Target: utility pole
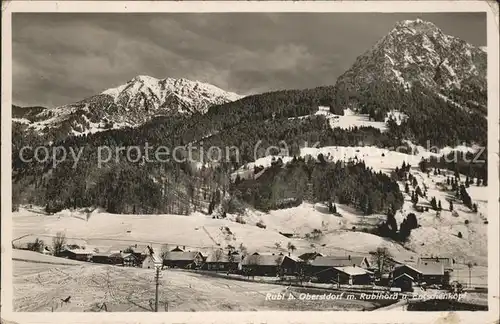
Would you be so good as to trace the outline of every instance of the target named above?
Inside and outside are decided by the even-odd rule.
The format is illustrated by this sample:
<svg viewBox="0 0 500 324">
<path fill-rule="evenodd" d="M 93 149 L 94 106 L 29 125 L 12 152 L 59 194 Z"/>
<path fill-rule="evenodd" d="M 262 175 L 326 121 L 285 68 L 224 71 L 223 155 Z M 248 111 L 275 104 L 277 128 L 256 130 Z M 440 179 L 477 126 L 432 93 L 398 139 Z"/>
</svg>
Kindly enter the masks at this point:
<svg viewBox="0 0 500 324">
<path fill-rule="evenodd" d="M 471 267 L 469 267 L 469 285 L 468 285 L 470 289 L 471 285 Z"/>
<path fill-rule="evenodd" d="M 158 312 L 158 306 L 159 300 L 158 300 L 159 282 L 160 270 L 161 270 L 159 266 L 156 266 L 155 284 L 155 312 Z"/>
<path fill-rule="evenodd" d="M 468 265 L 469 275 L 469 282 L 468 286 L 470 289 L 471 285 L 471 270 L 473 266 L 472 262 L 468 262 L 467 267 Z"/>
</svg>

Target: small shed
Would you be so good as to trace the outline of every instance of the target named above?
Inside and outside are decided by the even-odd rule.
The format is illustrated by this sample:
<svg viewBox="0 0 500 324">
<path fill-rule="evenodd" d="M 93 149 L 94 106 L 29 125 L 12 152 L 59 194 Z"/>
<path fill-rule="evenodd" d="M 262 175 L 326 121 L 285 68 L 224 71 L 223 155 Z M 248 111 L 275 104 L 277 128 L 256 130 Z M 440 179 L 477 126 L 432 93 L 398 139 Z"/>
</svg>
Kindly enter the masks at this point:
<svg viewBox="0 0 500 324">
<path fill-rule="evenodd" d="M 393 279 L 392 284 L 393 287 L 397 287 L 401 289 L 401 291 L 413 291 L 413 284 L 416 280 L 411 276 L 405 273 L 404 273 Z"/>
</svg>

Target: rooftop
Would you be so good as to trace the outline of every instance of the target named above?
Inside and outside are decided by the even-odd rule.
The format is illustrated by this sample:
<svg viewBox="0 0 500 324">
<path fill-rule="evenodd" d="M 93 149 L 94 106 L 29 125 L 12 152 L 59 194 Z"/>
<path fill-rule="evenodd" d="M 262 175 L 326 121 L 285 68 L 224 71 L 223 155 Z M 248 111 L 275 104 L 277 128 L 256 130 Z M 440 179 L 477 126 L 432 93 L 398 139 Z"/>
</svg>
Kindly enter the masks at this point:
<svg viewBox="0 0 500 324">
<path fill-rule="evenodd" d="M 248 255 L 244 259 L 243 258 L 242 265 L 252 265 L 271 266 L 276 266 L 280 265 L 284 257 L 285 256 L 279 255 Z"/>
<path fill-rule="evenodd" d="M 357 275 L 372 274 L 372 272 L 359 267 L 351 266 L 345 266 L 343 267 L 334 267 L 335 269 L 352 276 Z"/>
<path fill-rule="evenodd" d="M 336 267 L 355 266 L 359 267 L 365 258 L 366 257 L 356 256 L 349 257 L 345 256 L 317 256 L 311 263 L 312 266 L 327 267 Z"/>
<path fill-rule="evenodd" d="M 67 251 L 71 252 L 75 254 L 82 254 L 89 255 L 87 254 L 92 254 L 94 253 L 90 250 L 78 249 L 70 249 L 66 248 L 65 251 Z"/>
<path fill-rule="evenodd" d="M 209 254 L 206 260 L 207 263 L 224 262 L 229 262 L 229 258 L 227 252 L 223 252 L 220 256 L 218 261 L 216 253 L 213 253 Z M 236 262 L 237 263 L 241 261 L 241 256 L 237 254 L 235 254 L 231 257 L 233 258 L 232 262 Z"/>
<path fill-rule="evenodd" d="M 166 260 L 175 261 L 191 261 L 195 259 L 195 257 L 201 252 L 174 252 L 170 251 L 172 252 L 167 252 L 164 256 L 165 261 Z"/>
</svg>

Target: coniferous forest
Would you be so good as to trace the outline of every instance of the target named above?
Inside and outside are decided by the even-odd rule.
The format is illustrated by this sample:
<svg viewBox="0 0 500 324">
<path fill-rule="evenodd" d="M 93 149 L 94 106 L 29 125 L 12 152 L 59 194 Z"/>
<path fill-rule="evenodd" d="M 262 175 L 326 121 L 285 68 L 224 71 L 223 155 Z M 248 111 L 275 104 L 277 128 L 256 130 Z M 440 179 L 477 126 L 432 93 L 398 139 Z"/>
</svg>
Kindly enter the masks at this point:
<svg viewBox="0 0 500 324">
<path fill-rule="evenodd" d="M 80 136 L 61 136 L 65 132 L 40 136 L 17 122 L 13 126 L 13 203 L 35 203 L 45 205 L 54 210 L 70 207 L 98 206 L 115 213 L 187 213 L 213 203 L 225 190 L 235 192 L 238 197 L 257 208 L 265 210 L 279 206 L 282 199 L 337 201 L 354 206 L 366 213 L 379 212 L 391 204 L 397 206 L 401 204 L 399 189 L 382 175 L 374 173 L 360 163 L 343 168 L 331 163 L 312 165 L 299 159 L 283 169 L 270 169 L 257 181 L 245 181 L 231 185 L 230 173 L 243 165 L 263 156 L 267 147 L 280 145 L 281 140 L 286 143 L 286 152 L 291 156 L 299 156 L 300 148 L 317 142 L 322 146 L 352 146 L 367 145 L 385 148 L 404 147 L 407 140 L 425 147 L 429 144 L 436 147 L 455 146 L 464 143 L 486 146 L 487 120 L 481 111 L 460 109 L 416 83 L 408 90 L 389 83 L 373 83 L 356 92 L 347 93 L 333 87 L 322 87 L 313 89 L 279 91 L 246 97 L 237 101 L 212 107 L 203 115 L 158 117 L 136 128 L 124 128 Z M 97 167 L 97 151 L 99 146 L 106 146 L 112 150 L 119 147 L 138 146 L 144 154 L 146 142 L 151 146 L 166 146 L 171 148 L 191 144 L 196 147 L 237 148 L 238 154 L 233 150 L 222 150 L 222 163 L 200 169 L 189 163 L 141 163 L 126 161 L 123 156 L 112 160 L 102 167 Z M 388 129 L 385 133 L 373 127 L 331 128 L 324 116 L 311 116 L 303 119 L 291 118 L 313 114 L 320 105 L 330 106 L 331 113 L 342 114 L 347 101 L 356 103 L 352 107 L 378 121 L 382 121 L 390 110 L 399 110 L 409 117 L 399 125 L 392 118 L 388 122 Z M 61 163 L 54 168 L 51 158 L 45 164 L 21 162 L 18 152 L 24 145 L 83 149 L 83 156 L 74 168 L 72 160 Z M 472 176 L 485 178 L 487 163 L 462 163 L 463 157 L 452 163 L 429 161 L 435 167 L 470 172 Z M 194 150 L 192 158 L 208 161 L 207 151 Z M 471 100 L 481 95 L 471 91 Z M 257 142 L 262 149 L 255 150 Z M 186 152 L 181 151 L 176 154 L 183 156 Z M 487 151 L 482 156 L 487 159 Z"/>
</svg>

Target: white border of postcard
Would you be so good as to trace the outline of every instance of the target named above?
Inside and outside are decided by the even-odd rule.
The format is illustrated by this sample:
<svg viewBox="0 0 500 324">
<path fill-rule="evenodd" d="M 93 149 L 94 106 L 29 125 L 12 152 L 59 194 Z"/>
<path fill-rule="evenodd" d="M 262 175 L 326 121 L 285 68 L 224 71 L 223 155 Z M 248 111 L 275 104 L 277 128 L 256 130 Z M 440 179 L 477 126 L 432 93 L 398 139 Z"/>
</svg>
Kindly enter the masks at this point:
<svg viewBox="0 0 500 324">
<path fill-rule="evenodd" d="M 2 177 L 1 192 L 2 257 L 1 268 L 2 281 L 1 290 L 1 312 L 2 320 L 24 323 L 178 323 L 268 323 L 458 323 L 498 323 L 499 314 L 499 218 L 494 216 L 499 214 L 499 129 L 499 37 L 498 4 L 493 1 L 303 1 L 298 2 L 284 1 L 187 1 L 183 2 L 159 1 L 20 1 L 2 2 L 2 81 L 1 173 Z M 417 312 L 388 311 L 382 312 L 240 312 L 160 313 L 40 313 L 12 312 L 12 298 L 13 288 L 12 281 L 11 216 L 11 116 L 12 70 L 11 18 L 15 12 L 183 12 L 418 12 L 485 12 L 487 17 L 488 85 L 488 123 L 489 181 L 491 188 L 497 189 L 490 191 L 488 199 L 489 216 L 488 250 L 489 259 L 488 266 L 489 310 L 485 312 Z"/>
</svg>

